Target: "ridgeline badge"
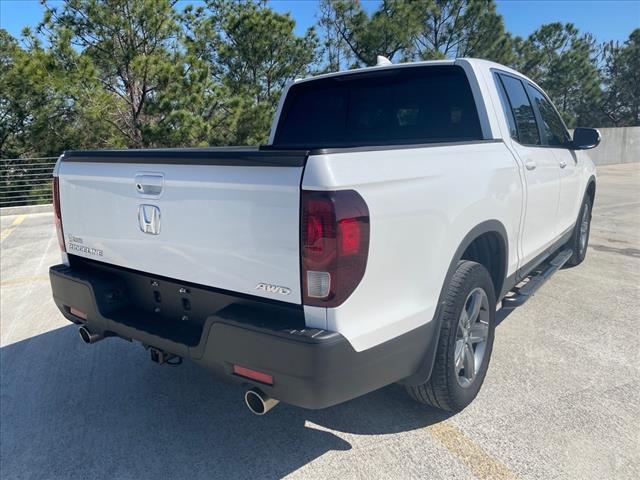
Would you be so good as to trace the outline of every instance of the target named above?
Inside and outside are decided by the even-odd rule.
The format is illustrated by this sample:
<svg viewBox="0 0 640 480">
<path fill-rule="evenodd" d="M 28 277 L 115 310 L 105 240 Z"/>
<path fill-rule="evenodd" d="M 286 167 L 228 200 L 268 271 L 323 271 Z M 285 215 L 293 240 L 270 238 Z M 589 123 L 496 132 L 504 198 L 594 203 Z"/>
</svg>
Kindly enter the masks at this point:
<svg viewBox="0 0 640 480">
<path fill-rule="evenodd" d="M 90 255 L 99 256 L 103 256 L 103 250 L 89 247 L 83 245 L 83 238 L 79 237 L 69 234 L 67 237 L 67 247 L 68 251 L 73 251 L 83 253 Z"/>
</svg>

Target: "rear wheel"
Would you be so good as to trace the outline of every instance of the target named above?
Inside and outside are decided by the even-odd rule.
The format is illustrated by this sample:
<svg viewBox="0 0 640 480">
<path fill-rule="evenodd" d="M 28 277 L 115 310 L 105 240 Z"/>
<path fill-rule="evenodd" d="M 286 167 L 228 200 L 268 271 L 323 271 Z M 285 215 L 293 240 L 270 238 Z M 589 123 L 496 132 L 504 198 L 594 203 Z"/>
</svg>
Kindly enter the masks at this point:
<svg viewBox="0 0 640 480">
<path fill-rule="evenodd" d="M 568 266 L 576 266 L 583 262 L 586 256 L 587 249 L 590 231 L 590 226 L 592 215 L 592 202 L 590 197 L 587 195 L 580 210 L 574 231 L 568 245 L 573 250 L 573 254 L 566 264 Z"/>
<path fill-rule="evenodd" d="M 494 339 L 496 302 L 493 284 L 490 275 L 484 266 L 472 261 L 460 261 L 446 292 L 445 302 L 441 311 L 441 328 L 434 367 L 430 379 L 422 384 L 406 387 L 409 393 L 416 401 L 449 411 L 460 411 L 470 404 L 476 396 L 484 380 L 488 367 Z"/>
</svg>

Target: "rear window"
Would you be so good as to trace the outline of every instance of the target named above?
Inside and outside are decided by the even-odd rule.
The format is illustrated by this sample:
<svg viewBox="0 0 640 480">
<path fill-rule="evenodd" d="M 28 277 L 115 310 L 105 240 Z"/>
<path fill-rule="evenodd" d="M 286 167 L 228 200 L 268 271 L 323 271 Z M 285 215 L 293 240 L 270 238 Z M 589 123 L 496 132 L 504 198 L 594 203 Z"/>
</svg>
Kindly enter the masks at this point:
<svg viewBox="0 0 640 480">
<path fill-rule="evenodd" d="M 478 115 L 468 80 L 462 68 L 455 66 L 424 66 L 381 70 L 340 76 L 300 83 L 291 87 L 285 101 L 275 135 L 274 146 L 312 148 L 386 145 L 477 140 L 482 138 Z"/>
</svg>

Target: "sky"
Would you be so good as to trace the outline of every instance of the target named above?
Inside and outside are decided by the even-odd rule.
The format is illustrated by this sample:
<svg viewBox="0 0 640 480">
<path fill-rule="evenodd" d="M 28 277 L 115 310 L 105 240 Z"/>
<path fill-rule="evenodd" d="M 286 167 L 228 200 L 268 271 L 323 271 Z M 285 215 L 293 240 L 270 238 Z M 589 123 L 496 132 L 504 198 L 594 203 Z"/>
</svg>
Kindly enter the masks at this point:
<svg viewBox="0 0 640 480">
<path fill-rule="evenodd" d="M 598 42 L 613 40 L 623 42 L 627 39 L 632 30 L 640 27 L 640 0 L 497 0 L 497 10 L 503 15 L 506 27 L 512 34 L 525 37 L 534 31 L 542 24 L 556 21 L 573 23 L 583 32 L 591 32 Z M 41 20 L 43 9 L 38 0 L 0 0 L 0 27 L 7 29 L 14 37 L 19 37 L 23 27 L 27 26 L 34 27 Z M 269 4 L 275 10 L 281 12 L 290 12 L 296 21 L 296 31 L 299 35 L 315 23 L 318 4 L 318 0 L 270 0 Z M 361 0 L 362 5 L 369 12 L 374 11 L 379 0 Z M 181 9 L 188 4 L 202 3 L 197 0 L 179 0 L 177 8 Z M 61 3 L 61 0 L 53 0 L 52 4 Z"/>
</svg>

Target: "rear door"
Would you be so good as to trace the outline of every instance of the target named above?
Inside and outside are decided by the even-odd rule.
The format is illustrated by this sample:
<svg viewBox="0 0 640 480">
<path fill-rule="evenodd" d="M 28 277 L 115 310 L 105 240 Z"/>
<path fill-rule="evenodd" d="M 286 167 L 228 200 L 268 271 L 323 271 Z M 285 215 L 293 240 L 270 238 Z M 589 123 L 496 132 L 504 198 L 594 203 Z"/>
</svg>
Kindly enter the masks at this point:
<svg viewBox="0 0 640 480">
<path fill-rule="evenodd" d="M 533 260 L 550 246 L 556 238 L 557 226 L 557 216 L 560 188 L 560 182 L 558 162 L 550 150 L 543 147 L 540 133 L 532 106 L 522 81 L 517 77 L 502 73 L 494 75 L 510 128 L 511 147 L 520 160 L 523 168 L 527 192 L 521 240 L 522 257 L 521 266 Z"/>
<path fill-rule="evenodd" d="M 293 303 L 300 303 L 299 210 L 300 183 L 306 152 L 278 152 L 199 150 L 137 150 L 113 152 L 70 152 L 65 154 L 59 168 L 62 219 L 67 253 L 131 269 L 202 285 Z"/>
<path fill-rule="evenodd" d="M 531 84 L 527 84 L 527 90 L 537 113 L 544 144 L 553 154 L 556 161 L 560 179 L 560 186 L 557 222 L 557 234 L 561 235 L 573 227 L 576 221 L 580 204 L 580 180 L 578 168 L 578 160 L 575 152 L 570 149 L 571 138 L 564 124 L 552 103 L 545 94 Z"/>
</svg>

